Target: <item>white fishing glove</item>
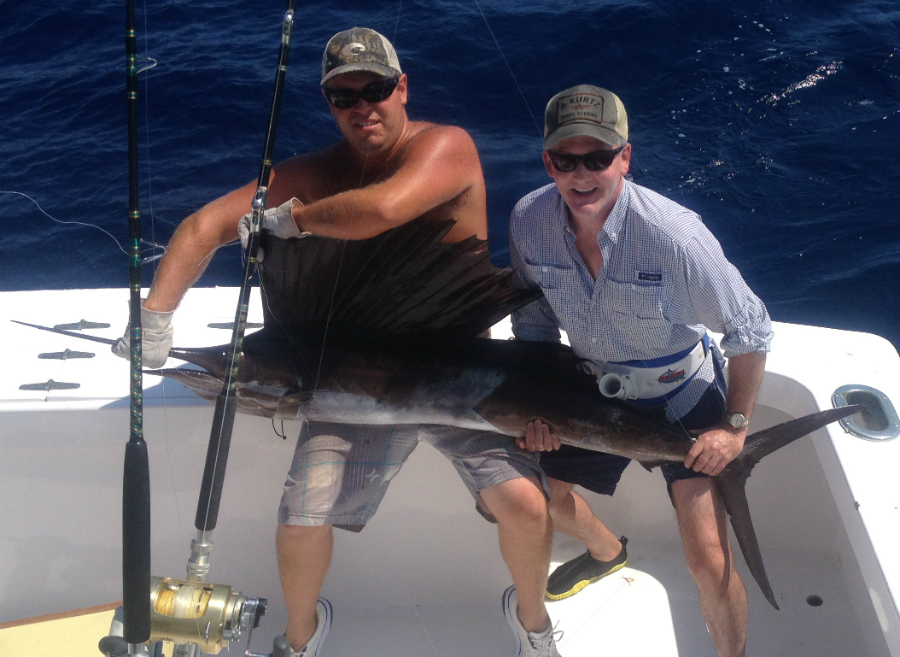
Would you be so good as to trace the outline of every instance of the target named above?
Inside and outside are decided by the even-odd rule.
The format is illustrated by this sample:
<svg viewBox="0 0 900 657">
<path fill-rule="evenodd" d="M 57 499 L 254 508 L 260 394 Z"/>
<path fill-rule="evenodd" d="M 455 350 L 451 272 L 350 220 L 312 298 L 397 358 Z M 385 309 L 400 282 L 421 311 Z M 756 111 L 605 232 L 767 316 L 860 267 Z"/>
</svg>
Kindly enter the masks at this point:
<svg viewBox="0 0 900 657">
<path fill-rule="evenodd" d="M 306 237 L 312 233 L 301 231 L 292 217 L 291 211 L 293 207 L 304 205 L 298 199 L 294 198 L 276 207 L 267 209 L 263 212 L 261 221 L 260 230 L 265 230 L 271 233 L 276 237 L 284 239 Z M 242 248 L 246 250 L 249 240 L 252 213 L 247 213 L 240 218 L 238 229 Z M 264 255 L 261 249 L 257 252 L 257 261 L 262 262 Z"/>
<path fill-rule="evenodd" d="M 141 308 L 142 341 L 142 366 L 149 369 L 156 369 L 162 367 L 166 362 L 168 355 L 173 343 L 173 328 L 170 322 L 175 311 L 167 312 L 157 312 Z M 113 353 L 125 359 L 130 360 L 130 321 L 123 337 L 118 339 L 111 349 Z"/>
</svg>

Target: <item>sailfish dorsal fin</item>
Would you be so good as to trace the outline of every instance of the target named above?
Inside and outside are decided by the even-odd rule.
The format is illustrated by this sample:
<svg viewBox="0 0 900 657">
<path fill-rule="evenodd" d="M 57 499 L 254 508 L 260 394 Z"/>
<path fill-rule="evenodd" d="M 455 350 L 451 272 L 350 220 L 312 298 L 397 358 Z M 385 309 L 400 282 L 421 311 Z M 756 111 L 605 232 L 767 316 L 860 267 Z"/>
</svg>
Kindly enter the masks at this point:
<svg viewBox="0 0 900 657">
<path fill-rule="evenodd" d="M 453 226 L 453 221 L 436 221 L 419 218 L 374 237 L 362 240 L 344 240 L 316 236 L 285 240 L 263 233 L 261 245 L 266 255 L 259 268 L 266 325 L 271 329 L 277 326 L 293 332 L 333 332 L 342 334 L 364 332 L 369 335 L 412 336 L 423 338 L 462 339 L 475 337 L 511 312 L 535 299 L 540 293 L 513 288 L 510 282 L 511 270 L 492 266 L 484 241 L 473 237 L 451 245 L 441 241 Z"/>
</svg>

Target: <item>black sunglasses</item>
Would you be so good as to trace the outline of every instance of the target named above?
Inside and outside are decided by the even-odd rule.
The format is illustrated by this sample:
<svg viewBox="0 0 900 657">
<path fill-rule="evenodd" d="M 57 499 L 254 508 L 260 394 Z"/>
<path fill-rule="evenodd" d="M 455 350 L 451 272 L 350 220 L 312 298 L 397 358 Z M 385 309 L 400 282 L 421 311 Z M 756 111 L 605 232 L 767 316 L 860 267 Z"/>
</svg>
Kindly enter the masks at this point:
<svg viewBox="0 0 900 657">
<path fill-rule="evenodd" d="M 560 172 L 570 172 L 575 171 L 578 167 L 582 162 L 588 171 L 602 171 L 608 168 L 612 163 L 617 155 L 626 147 L 624 145 L 612 150 L 598 150 L 586 154 L 580 155 L 547 151 L 550 160 L 554 168 Z"/>
<path fill-rule="evenodd" d="M 355 106 L 361 98 L 369 103 L 379 103 L 389 98 L 399 84 L 399 77 L 373 81 L 358 91 L 353 89 L 343 88 L 334 88 L 323 87 L 324 93 L 329 103 L 339 109 L 349 109 Z"/>
</svg>

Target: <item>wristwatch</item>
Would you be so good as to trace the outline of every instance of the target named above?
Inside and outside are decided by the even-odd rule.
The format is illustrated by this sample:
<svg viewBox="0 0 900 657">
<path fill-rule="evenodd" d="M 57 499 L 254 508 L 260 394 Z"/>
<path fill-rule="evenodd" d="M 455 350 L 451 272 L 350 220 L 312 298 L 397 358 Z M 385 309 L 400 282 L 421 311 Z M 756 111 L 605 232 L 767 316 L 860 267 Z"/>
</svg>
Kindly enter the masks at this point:
<svg viewBox="0 0 900 657">
<path fill-rule="evenodd" d="M 725 419 L 728 424 L 735 428 L 744 428 L 748 426 L 750 419 L 741 413 L 736 412 L 726 414 Z"/>
</svg>

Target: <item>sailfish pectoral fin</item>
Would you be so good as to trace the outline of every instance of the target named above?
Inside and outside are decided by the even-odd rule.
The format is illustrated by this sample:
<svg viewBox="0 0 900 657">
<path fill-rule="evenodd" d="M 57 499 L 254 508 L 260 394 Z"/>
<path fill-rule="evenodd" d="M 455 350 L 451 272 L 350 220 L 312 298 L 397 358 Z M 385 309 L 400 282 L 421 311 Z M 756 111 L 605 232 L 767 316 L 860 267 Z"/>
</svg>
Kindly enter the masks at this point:
<svg viewBox="0 0 900 657">
<path fill-rule="evenodd" d="M 769 603 L 778 611 L 779 607 L 775 600 L 774 594 L 768 579 L 752 520 L 746 495 L 745 486 L 749 473 L 737 468 L 733 470 L 727 470 L 715 478 L 715 482 L 730 520 L 741 551 L 752 575 Z"/>
</svg>

